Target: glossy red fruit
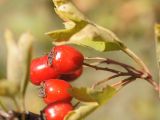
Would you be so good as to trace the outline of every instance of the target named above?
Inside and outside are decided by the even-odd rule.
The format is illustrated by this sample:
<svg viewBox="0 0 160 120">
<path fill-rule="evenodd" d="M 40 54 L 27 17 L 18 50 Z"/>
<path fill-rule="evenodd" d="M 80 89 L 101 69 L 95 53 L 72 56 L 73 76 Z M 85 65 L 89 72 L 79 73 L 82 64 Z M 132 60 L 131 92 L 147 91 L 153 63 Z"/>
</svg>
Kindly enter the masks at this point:
<svg viewBox="0 0 160 120">
<path fill-rule="evenodd" d="M 69 112 L 73 110 L 73 108 L 71 104 L 66 102 L 58 102 L 51 104 L 46 107 L 43 112 L 43 116 L 45 120 L 64 120 L 64 118 L 67 114 Z"/>
<path fill-rule="evenodd" d="M 53 59 L 52 63 L 53 65 L 57 70 L 59 72 L 62 74 L 67 74 L 72 73 L 81 67 L 83 63 L 84 57 L 78 50 L 70 46 L 64 45 L 60 45 L 62 46 L 57 46 L 53 48 L 51 52 L 53 52 Z"/>
<path fill-rule="evenodd" d="M 42 88 L 44 92 L 44 97 L 43 97 L 46 104 L 48 104 L 60 101 L 70 102 L 72 98 L 72 97 L 69 93 L 68 91 L 72 86 L 67 82 L 63 80 L 57 79 L 48 79 L 50 80 L 46 80 L 44 83 L 44 87 Z"/>
<path fill-rule="evenodd" d="M 68 81 L 72 81 L 76 79 L 81 76 L 81 75 L 83 71 L 83 67 L 80 68 L 73 73 L 69 74 L 64 74 L 60 75 L 60 79 L 62 79 Z"/>
<path fill-rule="evenodd" d="M 36 85 L 40 85 L 41 82 L 48 79 L 55 79 L 59 77 L 60 75 L 53 67 L 48 65 L 48 57 L 47 55 L 39 58 L 35 58 L 37 59 L 32 60 L 30 68 L 30 78 L 32 83 Z"/>
</svg>

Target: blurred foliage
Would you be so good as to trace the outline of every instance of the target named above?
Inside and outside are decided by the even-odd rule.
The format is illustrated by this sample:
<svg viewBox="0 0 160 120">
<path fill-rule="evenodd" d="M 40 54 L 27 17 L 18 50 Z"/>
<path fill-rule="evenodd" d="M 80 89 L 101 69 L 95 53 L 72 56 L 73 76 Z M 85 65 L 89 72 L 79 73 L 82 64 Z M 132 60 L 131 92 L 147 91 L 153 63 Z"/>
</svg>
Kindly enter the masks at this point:
<svg viewBox="0 0 160 120">
<path fill-rule="evenodd" d="M 136 53 L 140 56 L 149 67 L 156 81 L 158 77 L 157 72 L 155 52 L 154 30 L 154 26 L 155 22 L 160 22 L 160 0 L 92 0 L 72 0 L 82 12 L 83 11 L 91 20 L 100 25 L 108 28 L 115 32 L 121 40 L 125 43 Z M 57 16 L 54 11 L 54 7 L 51 0 L 25 0 L 21 1 L 17 0 L 0 0 L 0 14 L 1 18 L 0 23 L 0 67 L 0 78 L 6 78 L 6 47 L 4 37 L 4 29 L 9 28 L 14 32 L 17 37 L 22 33 L 26 31 L 30 31 L 35 37 L 33 52 L 34 50 L 33 57 L 35 57 L 46 54 L 52 46 L 50 38 L 44 35 L 44 33 L 53 30 L 63 28 L 62 22 Z M 160 120 L 160 103 L 157 96 L 154 92 L 152 87 L 147 83 L 138 79 L 137 81 L 128 86 L 120 91 L 107 105 L 99 109 L 87 119 L 96 120 L 101 116 L 101 120 Z M 105 72 L 100 71 L 96 71 L 91 69 L 85 69 L 83 75 L 77 81 L 73 82 L 73 85 L 78 86 L 87 86 L 91 85 L 94 81 L 102 79 L 110 74 Z M 43 108 L 44 105 L 41 99 L 37 96 L 38 92 L 37 88 L 30 84 L 27 90 L 26 101 L 26 105 L 28 110 L 35 112 L 39 112 L 39 110 Z M 75 46 L 80 50 L 87 56 L 105 56 L 122 61 L 126 63 L 134 65 L 132 61 L 126 56 L 120 52 L 99 53 L 92 50 Z M 12 104 L 8 101 L 7 101 L 8 105 Z"/>
</svg>

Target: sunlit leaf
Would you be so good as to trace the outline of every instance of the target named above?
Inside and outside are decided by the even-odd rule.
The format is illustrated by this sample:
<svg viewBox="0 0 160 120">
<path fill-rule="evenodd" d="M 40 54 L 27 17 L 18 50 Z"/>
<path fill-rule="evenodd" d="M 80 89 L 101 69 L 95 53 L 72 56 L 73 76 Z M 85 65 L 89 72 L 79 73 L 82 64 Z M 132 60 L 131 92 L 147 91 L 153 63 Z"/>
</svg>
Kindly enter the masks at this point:
<svg viewBox="0 0 160 120">
<path fill-rule="evenodd" d="M 64 41 L 68 41 L 68 40 L 71 36 L 79 31 L 85 26 L 86 26 L 87 22 L 83 21 L 81 21 L 80 24 L 76 24 L 72 22 L 66 22 L 65 27 L 66 25 L 67 29 L 57 30 L 46 33 L 48 35 L 54 39 L 58 42 Z"/>
<path fill-rule="evenodd" d="M 93 99 L 91 95 L 90 97 L 89 91 L 91 91 L 91 88 L 77 88 L 73 87 L 73 88 L 69 90 L 69 93 L 77 99 L 84 102 L 96 102 L 94 98 Z"/>
<path fill-rule="evenodd" d="M 65 115 L 65 119 L 63 120 L 82 120 L 91 113 L 97 109 L 99 105 L 95 102 L 89 102 L 91 103 L 87 103 L 83 106 L 78 107 L 80 108 L 74 110 L 71 112 L 66 116 Z"/>
<path fill-rule="evenodd" d="M 90 94 L 92 97 L 93 98 L 101 105 L 106 104 L 104 103 L 108 102 L 108 100 L 114 96 L 117 92 L 118 91 L 114 88 L 110 86 L 105 86 L 107 87 L 103 88 L 103 90 L 99 91 L 94 90 L 90 92 Z"/>
<path fill-rule="evenodd" d="M 109 101 L 109 99 L 113 97 L 113 95 L 115 95 L 117 91 L 112 87 L 107 85 L 106 87 L 101 90 L 97 90 L 90 88 L 73 88 L 69 91 L 71 95 L 83 103 L 87 103 L 85 105 L 81 106 L 77 109 L 76 109 L 71 112 L 66 116 L 65 120 L 81 120 L 88 116 L 88 115 L 94 111 L 99 107 Z"/>
<path fill-rule="evenodd" d="M 72 96 L 79 100 L 83 102 L 96 102 L 100 105 L 104 104 L 117 92 L 115 88 L 112 87 L 107 85 L 106 87 L 101 90 L 96 90 L 92 88 L 74 88 L 74 87 L 69 91 Z"/>
<path fill-rule="evenodd" d="M 102 29 L 101 27 L 90 24 L 88 24 L 88 25 L 79 32 L 78 32 L 72 36 L 69 40 L 70 43 L 73 43 L 85 46 L 90 47 L 96 50 L 100 51 L 104 51 L 119 50 L 125 48 L 125 47 L 122 42 L 120 42 L 116 36 L 110 31 L 105 29 Z"/>
<path fill-rule="evenodd" d="M 119 50 L 125 49 L 126 47 L 115 35 L 114 33 L 109 30 L 104 28 L 97 25 L 85 18 L 83 14 L 78 10 L 70 0 L 53 0 L 54 3 L 56 8 L 55 9 L 56 12 L 59 16 L 61 18 L 65 21 L 67 22 L 65 29 L 53 31 L 46 34 L 48 35 L 54 39 L 54 41 L 53 43 L 57 45 L 62 44 L 77 44 L 83 46 L 90 47 L 94 49 L 102 52 L 106 51 Z"/>
<path fill-rule="evenodd" d="M 56 7 L 55 10 L 58 15 L 65 21 L 69 21 L 72 20 L 70 21 L 80 22 L 84 20 L 86 20 L 86 19 L 82 13 L 74 6 L 70 0 L 53 0 L 54 3 Z"/>
</svg>

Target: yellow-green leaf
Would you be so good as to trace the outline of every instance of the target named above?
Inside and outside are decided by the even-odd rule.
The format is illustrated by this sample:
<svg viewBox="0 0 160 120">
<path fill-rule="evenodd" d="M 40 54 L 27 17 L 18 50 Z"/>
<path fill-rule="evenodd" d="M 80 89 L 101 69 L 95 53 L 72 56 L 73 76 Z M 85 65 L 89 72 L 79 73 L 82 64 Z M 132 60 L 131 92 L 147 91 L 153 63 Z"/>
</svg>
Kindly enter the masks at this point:
<svg viewBox="0 0 160 120">
<path fill-rule="evenodd" d="M 81 21 L 80 24 L 76 24 L 72 22 L 67 22 L 66 21 L 65 26 L 67 29 L 57 30 L 45 33 L 47 34 L 45 35 L 48 35 L 54 39 L 55 41 L 59 42 L 64 41 L 68 41 L 71 36 L 79 31 L 85 26 L 87 25 L 87 22 L 85 21 Z"/>
<path fill-rule="evenodd" d="M 102 52 L 116 50 L 122 50 L 126 48 L 126 46 L 118 39 L 114 33 L 109 30 L 104 28 L 97 25 L 85 18 L 83 14 L 77 9 L 71 1 L 72 0 L 53 0 L 53 1 L 55 5 L 55 10 L 56 12 L 59 16 L 61 18 L 68 23 L 65 24 L 65 26 L 68 26 L 64 28 L 66 29 L 58 30 L 46 33 L 48 35 L 54 39 L 54 41 L 53 43 L 58 45 L 61 44 L 77 44 L 83 46 L 89 47 Z"/>
<path fill-rule="evenodd" d="M 55 10 L 58 15 L 65 21 L 68 21 L 81 22 L 81 21 L 86 19 L 84 15 L 75 7 L 71 1 L 72 0 L 53 0 L 53 4 L 54 3 L 56 7 Z"/>
<path fill-rule="evenodd" d="M 71 89 L 69 91 L 71 95 L 80 101 L 85 102 L 96 102 L 100 105 L 104 104 L 111 98 L 112 98 L 113 95 L 117 93 L 117 90 L 114 88 L 108 85 L 106 87 L 101 90 L 97 90 L 92 88 L 76 88 L 74 87 Z"/>
<path fill-rule="evenodd" d="M 106 87 L 101 90 L 96 90 L 92 88 L 76 88 L 74 87 L 71 89 L 69 91 L 72 96 L 77 99 L 83 103 L 85 103 L 85 105 L 79 107 L 79 108 L 72 111 L 65 117 L 65 120 L 81 120 L 88 116 L 88 115 L 94 111 L 102 105 L 108 102 L 110 98 L 111 99 L 117 92 L 117 90 L 116 89 L 112 87 L 107 85 Z"/>
<path fill-rule="evenodd" d="M 90 47 L 96 50 L 100 51 L 104 52 L 102 51 L 120 50 L 124 48 L 125 48 L 124 44 L 120 41 L 118 39 L 111 31 L 104 29 L 98 26 L 91 24 L 86 25 L 80 32 L 78 32 L 71 37 L 68 42 L 76 44 L 84 45 L 85 46 Z"/>
<path fill-rule="evenodd" d="M 4 79 L 0 80 L 0 96 L 12 96 L 16 94 L 18 93 L 16 92 L 18 92 L 20 88 L 19 87 L 15 82 Z"/>
<path fill-rule="evenodd" d="M 79 108 L 72 111 L 66 116 L 65 115 L 65 119 L 63 120 L 82 120 L 86 117 L 91 113 L 97 109 L 99 105 L 95 102 L 89 102 L 91 103 L 87 103 L 84 105 L 79 107 Z"/>
<path fill-rule="evenodd" d="M 103 90 L 99 91 L 94 90 L 90 91 L 90 94 L 92 97 L 93 98 L 101 105 L 106 104 L 104 103 L 108 102 L 108 100 L 114 96 L 117 92 L 117 90 L 116 89 L 112 87 L 107 85 L 104 89 L 103 87 Z"/>
<path fill-rule="evenodd" d="M 18 47 L 14 39 L 13 40 L 13 36 L 11 32 L 12 31 L 7 30 L 5 33 L 6 42 L 7 46 L 7 78 L 8 80 L 16 83 L 19 84 L 21 77 L 22 72 L 21 69 L 21 55 Z"/>
<path fill-rule="evenodd" d="M 29 78 L 30 62 L 31 60 L 32 50 L 33 36 L 29 33 L 25 33 L 23 34 L 22 34 L 18 42 L 18 46 L 20 51 L 22 64 L 21 66 L 22 68 L 21 67 L 22 72 L 21 77 L 22 78 L 21 81 L 21 91 L 24 96 L 26 90 Z"/>
<path fill-rule="evenodd" d="M 14 89 L 15 85 L 17 89 L 18 88 L 17 92 L 21 92 L 20 91 L 24 94 L 27 86 L 27 84 L 29 77 L 29 70 L 31 55 L 32 37 L 29 33 L 25 33 L 21 36 L 19 41 L 16 43 L 11 32 L 12 31 L 7 30 L 5 33 L 6 42 L 7 46 L 8 53 L 7 54 L 7 79 L 6 81 L 10 83 L 10 82 L 15 84 L 10 84 Z"/>
<path fill-rule="evenodd" d="M 69 93 L 77 99 L 84 102 L 96 102 L 95 99 L 91 98 L 93 97 L 89 95 L 91 94 L 88 94 L 91 89 L 92 88 L 77 88 L 73 87 L 73 88 L 69 90 Z"/>
</svg>

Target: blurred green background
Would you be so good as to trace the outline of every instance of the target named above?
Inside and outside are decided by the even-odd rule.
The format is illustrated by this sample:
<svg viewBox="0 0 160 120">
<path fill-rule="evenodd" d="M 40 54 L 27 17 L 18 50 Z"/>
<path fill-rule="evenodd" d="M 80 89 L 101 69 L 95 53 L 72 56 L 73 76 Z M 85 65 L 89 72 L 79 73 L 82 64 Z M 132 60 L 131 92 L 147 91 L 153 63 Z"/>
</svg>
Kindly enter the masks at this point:
<svg viewBox="0 0 160 120">
<path fill-rule="evenodd" d="M 90 19 L 100 25 L 110 29 L 116 33 L 121 40 L 139 56 L 143 59 L 150 69 L 154 77 L 154 79 L 158 81 L 157 73 L 156 60 L 155 49 L 154 28 L 154 24 L 160 22 L 160 0 L 72 0 L 82 12 Z M 62 20 L 58 18 L 54 11 L 54 7 L 51 0 L 0 0 L 0 68 L 0 78 L 5 78 L 6 74 L 6 56 L 7 52 L 4 37 L 4 32 L 7 28 L 11 29 L 14 33 L 15 39 L 18 40 L 18 38 L 22 33 L 26 31 L 30 31 L 34 36 L 33 58 L 44 55 L 51 49 L 52 45 L 51 43 L 52 39 L 43 34 L 48 31 L 63 28 Z M 95 112 L 86 119 L 88 120 L 160 120 L 160 101 L 158 98 L 158 96 L 153 89 L 150 84 L 142 80 L 138 80 L 132 83 L 123 89 L 106 105 L 102 107 Z M 96 71 L 92 69 L 85 68 L 82 76 L 76 81 L 71 84 L 79 87 L 82 86 L 90 86 L 94 82 L 98 80 L 104 79 L 105 77 L 110 75 L 110 73 L 100 71 Z M 38 96 L 38 87 L 29 84 L 26 97 L 26 102 L 27 110 L 38 113 L 45 105 L 42 100 Z M 113 52 L 101 53 L 88 49 L 76 46 L 79 50 L 83 52 L 86 56 L 97 56 L 110 57 L 119 61 L 130 64 L 135 65 L 133 61 L 121 52 Z M 12 104 L 8 99 L 5 99 L 6 104 L 11 108 Z"/>
</svg>

